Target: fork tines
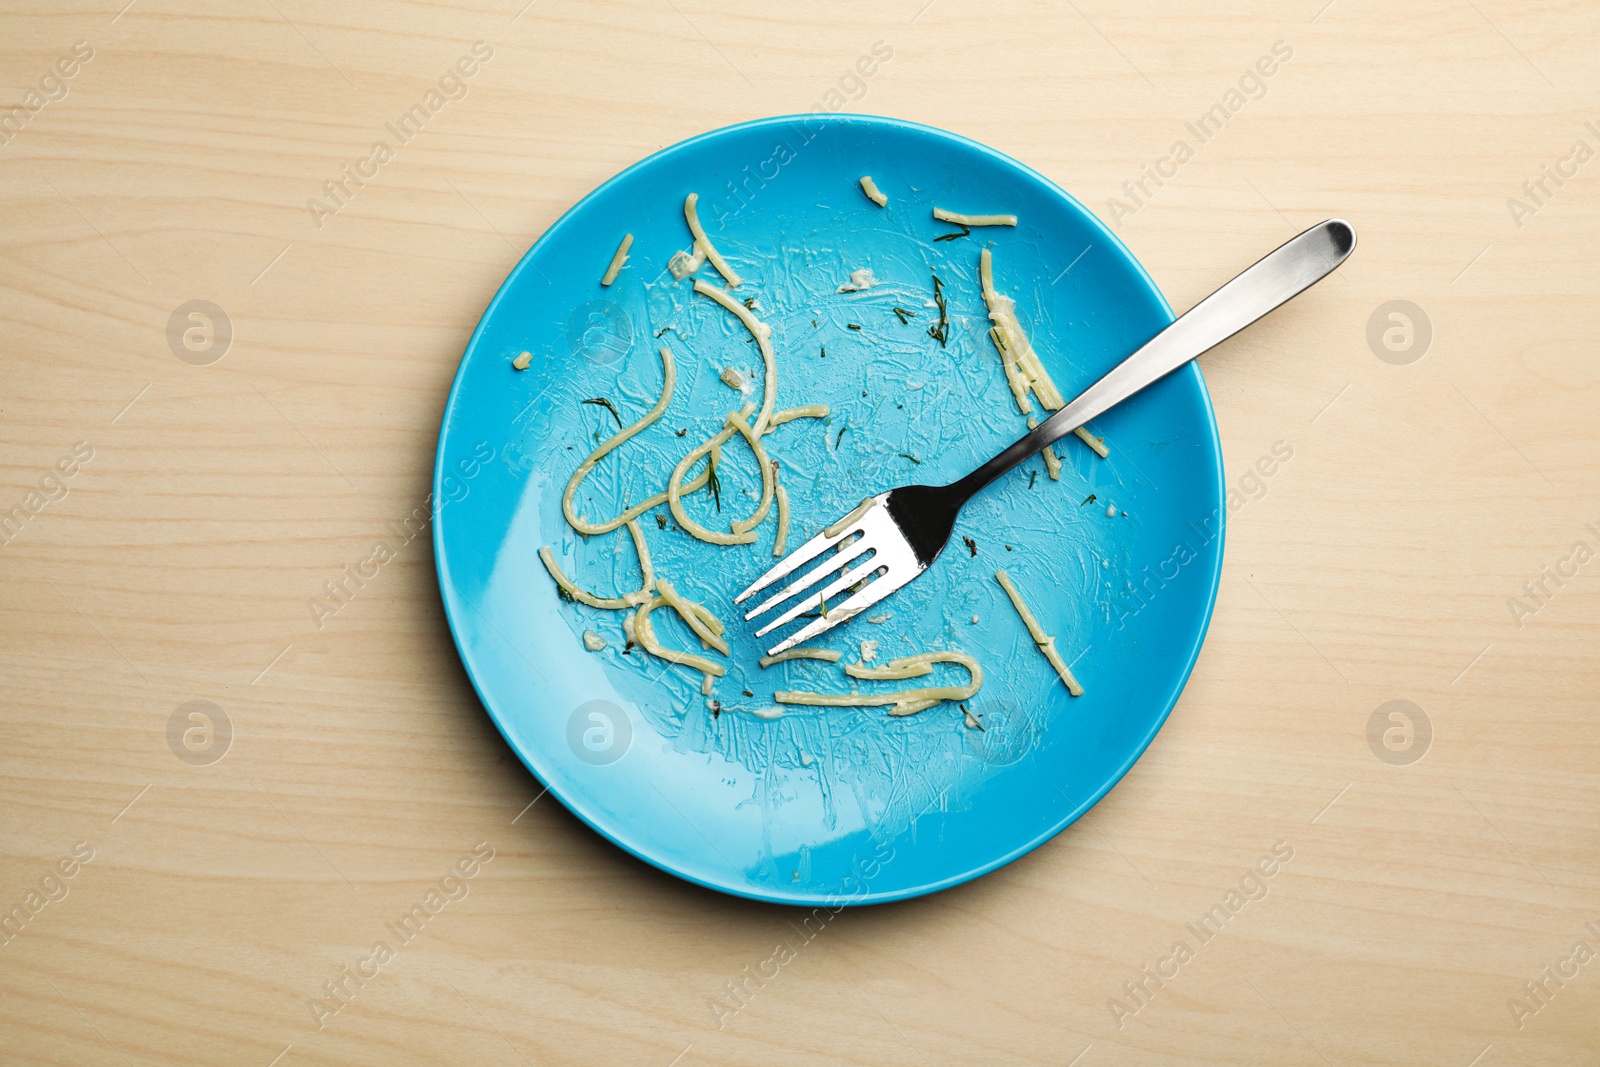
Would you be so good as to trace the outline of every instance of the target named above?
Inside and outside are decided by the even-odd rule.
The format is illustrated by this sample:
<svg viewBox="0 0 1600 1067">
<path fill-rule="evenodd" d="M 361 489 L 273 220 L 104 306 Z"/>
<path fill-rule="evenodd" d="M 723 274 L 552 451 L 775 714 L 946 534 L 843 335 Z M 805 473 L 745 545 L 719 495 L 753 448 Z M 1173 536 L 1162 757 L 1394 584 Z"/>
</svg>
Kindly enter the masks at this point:
<svg viewBox="0 0 1600 1067">
<path fill-rule="evenodd" d="M 872 498 L 874 504 L 830 535 L 826 530 L 796 549 L 735 598 L 735 603 L 742 603 L 756 593 L 773 585 L 835 547 L 835 553 L 745 614 L 748 621 L 798 597 L 785 611 L 755 631 L 758 638 L 789 622 L 813 607 L 821 610 L 823 614 L 768 650 L 774 656 L 850 619 L 905 584 L 922 569 L 913 551 L 886 508 L 887 493 Z M 828 605 L 828 599 L 866 580 L 867 584 L 838 605 Z M 819 590 L 812 591 L 814 586 L 835 574 L 840 575 Z"/>
</svg>

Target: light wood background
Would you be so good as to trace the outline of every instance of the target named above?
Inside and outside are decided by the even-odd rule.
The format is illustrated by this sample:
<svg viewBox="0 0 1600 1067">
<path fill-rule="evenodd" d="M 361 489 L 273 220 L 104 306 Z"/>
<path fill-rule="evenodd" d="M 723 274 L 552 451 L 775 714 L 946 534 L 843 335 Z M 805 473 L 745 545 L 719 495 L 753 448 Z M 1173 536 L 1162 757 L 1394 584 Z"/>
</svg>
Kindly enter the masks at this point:
<svg viewBox="0 0 1600 1067">
<path fill-rule="evenodd" d="M 1510 1065 L 1590 1063 L 1600 1042 L 1600 961 L 1562 964 L 1580 938 L 1600 953 L 1600 683 L 1600 562 L 1586 562 L 1517 626 L 1507 602 L 1600 529 L 1596 279 L 1600 162 L 1586 162 L 1518 225 L 1506 202 L 1600 127 L 1599 8 L 1577 1 L 1480 0 L 978 4 L 975 0 L 793 6 L 677 0 L 419 3 L 389 0 L 86 0 L 43 13 L 11 1 L 0 16 L 0 94 L 19 102 L 81 39 L 95 54 L 0 150 L 0 511 L 20 504 L 77 441 L 94 453 L 0 552 L 0 909 L 21 906 L 80 841 L 94 853 L 0 950 L 0 1062 L 24 1064 L 1078 1064 Z M 548 224 L 599 181 L 666 144 L 741 119 L 817 108 L 877 40 L 895 53 L 848 107 L 952 128 L 1031 163 L 1099 212 L 1281 40 L 1294 58 L 1118 230 L 1180 309 L 1298 229 L 1335 213 L 1354 222 L 1361 246 L 1339 275 L 1204 361 L 1234 486 L 1280 440 L 1294 455 L 1232 519 L 1217 616 L 1187 693 L 1146 757 L 1088 818 L 1012 867 L 931 899 L 843 913 L 720 1029 L 707 1003 L 768 956 L 799 915 L 698 890 L 624 856 L 546 798 L 498 738 L 464 679 L 441 616 L 428 544 L 413 542 L 319 631 L 305 603 L 425 499 L 443 397 L 470 329 L 509 266 Z M 305 206 L 479 39 L 495 49 L 468 87 L 320 229 Z M 479 841 L 495 850 L 470 887 L 318 1030 L 308 1004 Z M 234 334 L 221 360 L 194 367 L 169 350 L 168 318 L 195 298 L 221 306 Z M 168 720 L 192 699 L 219 706 L 234 731 L 224 759 L 194 766 L 168 746 Z M 1420 306 L 1433 336 L 1420 360 L 1396 366 L 1368 346 L 1368 319 L 1392 299 Z M 1279 841 L 1294 855 L 1213 941 L 1185 931 Z M 1413 701 L 1432 727 L 1389 763 L 1368 743 L 1372 713 L 1390 700 Z M 1107 1004 L 1180 939 L 1196 955 L 1122 1025 Z M 1517 1016 L 1508 1004 L 1547 966 L 1579 970 Z"/>
</svg>

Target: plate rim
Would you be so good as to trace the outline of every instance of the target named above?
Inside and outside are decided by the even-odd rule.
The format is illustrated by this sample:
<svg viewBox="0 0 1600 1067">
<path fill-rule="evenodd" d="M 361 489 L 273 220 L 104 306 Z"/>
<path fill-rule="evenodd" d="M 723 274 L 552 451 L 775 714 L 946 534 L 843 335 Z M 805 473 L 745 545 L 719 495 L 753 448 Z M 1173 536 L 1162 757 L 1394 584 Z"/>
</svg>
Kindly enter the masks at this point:
<svg viewBox="0 0 1600 1067">
<path fill-rule="evenodd" d="M 1217 506 L 1216 546 L 1201 619 L 1183 665 L 1150 728 L 1121 765 L 1089 797 L 1025 843 L 1000 856 L 943 879 L 900 889 L 851 897 L 762 891 L 748 884 L 735 885 L 691 874 L 645 853 L 603 827 L 553 785 L 535 757 L 517 744 L 481 684 L 458 629 L 439 518 L 445 469 L 445 442 L 467 368 L 488 322 L 544 244 L 593 200 L 657 160 L 742 131 L 798 122 L 887 126 L 951 141 L 1014 169 L 1064 200 L 1132 268 L 1170 322 L 1175 318 L 1167 299 L 1138 258 L 1094 212 L 1049 177 L 997 149 L 950 130 L 892 116 L 814 112 L 762 117 L 712 129 L 666 146 L 628 165 L 589 191 L 565 211 L 532 242 L 486 304 L 462 352 L 441 415 L 434 462 L 432 539 L 437 584 L 445 619 L 459 661 L 479 701 L 507 745 L 527 769 L 566 810 L 607 841 L 632 856 L 683 881 L 733 896 L 782 906 L 867 906 L 917 898 L 955 887 L 1005 867 L 1057 837 L 1086 814 L 1127 775 L 1165 725 L 1192 676 L 1214 616 L 1225 555 L 1227 515 L 1225 467 L 1215 411 L 1197 359 L 1173 373 L 1186 375 L 1199 390 L 1203 427 L 1215 459 L 1212 482 Z M 467 609 L 472 605 L 457 591 Z"/>
</svg>

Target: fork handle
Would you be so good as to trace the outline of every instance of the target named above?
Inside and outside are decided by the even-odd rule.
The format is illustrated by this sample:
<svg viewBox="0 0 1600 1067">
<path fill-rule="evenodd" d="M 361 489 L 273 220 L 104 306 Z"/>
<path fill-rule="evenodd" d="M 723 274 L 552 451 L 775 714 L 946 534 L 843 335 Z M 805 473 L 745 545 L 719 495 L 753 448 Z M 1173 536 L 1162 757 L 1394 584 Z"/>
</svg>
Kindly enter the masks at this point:
<svg viewBox="0 0 1600 1067">
<path fill-rule="evenodd" d="M 973 472 L 947 487 L 964 501 L 1004 473 L 1133 394 L 1150 385 L 1232 336 L 1328 275 L 1348 257 L 1355 244 L 1355 233 L 1346 221 L 1333 218 L 1303 232 L 1271 252 L 1189 310 L 1033 430 Z"/>
</svg>

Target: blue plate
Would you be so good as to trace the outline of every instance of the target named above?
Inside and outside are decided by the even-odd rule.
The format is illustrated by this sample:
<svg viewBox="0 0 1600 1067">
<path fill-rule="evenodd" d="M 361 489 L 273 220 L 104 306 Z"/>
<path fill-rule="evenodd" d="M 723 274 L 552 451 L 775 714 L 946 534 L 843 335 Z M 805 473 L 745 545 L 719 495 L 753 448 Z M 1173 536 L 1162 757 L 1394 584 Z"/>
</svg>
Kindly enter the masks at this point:
<svg viewBox="0 0 1600 1067">
<path fill-rule="evenodd" d="M 682 202 L 694 190 L 710 238 L 746 281 L 736 291 L 771 328 L 779 365 L 778 408 L 826 403 L 828 418 L 795 420 L 764 437 L 793 503 L 792 547 L 866 496 L 908 482 L 944 483 L 964 473 L 1025 432 L 990 338 L 977 278 L 980 249 L 992 246 L 996 290 L 1011 296 L 1050 375 L 1069 399 L 1171 320 L 1170 308 L 1132 255 L 1087 210 L 1039 173 L 981 145 L 937 129 L 872 116 L 804 116 L 761 120 L 694 137 L 632 166 L 584 198 L 537 241 L 494 297 L 466 349 L 444 414 L 435 472 L 435 544 L 443 601 L 461 657 L 484 705 L 511 746 L 560 802 L 623 849 L 682 878 L 729 893 L 786 904 L 833 906 L 904 899 L 953 886 L 1010 862 L 1061 832 L 1119 781 L 1168 716 L 1195 662 L 1213 607 L 1222 556 L 1223 479 L 1216 429 L 1199 369 L 1190 365 L 1104 416 L 1091 428 L 1109 444 L 1109 460 L 1067 437 L 1058 482 L 1034 459 L 969 505 L 949 549 L 927 574 L 883 603 L 881 622 L 858 619 L 819 642 L 857 658 L 862 640 L 878 642 L 878 662 L 917 651 L 959 647 L 979 659 L 986 683 L 967 705 L 983 729 L 950 704 L 898 719 L 877 708 L 774 708 L 774 689 L 849 690 L 839 665 L 810 661 L 758 667 L 763 647 L 733 609 L 730 597 L 774 561 L 775 519 L 763 522 L 752 545 L 713 547 L 680 531 L 665 505 L 641 518 L 657 573 L 724 619 L 733 654 L 709 699 L 696 672 L 624 648 L 623 615 L 563 601 L 536 553 L 545 545 L 583 589 L 609 596 L 639 588 L 639 567 L 626 531 L 581 538 L 562 519 L 561 491 L 586 454 L 618 428 L 602 397 L 630 424 L 660 396 L 662 344 L 676 357 L 678 383 L 666 416 L 600 463 L 577 497 L 584 516 L 599 521 L 662 489 L 675 460 L 712 435 L 745 399 L 720 378 L 732 366 L 759 401 L 762 359 L 735 317 L 666 270 L 672 253 L 691 248 Z M 754 510 L 758 468 L 737 436 L 723 452 L 719 493 L 687 498 L 694 519 L 720 530 Z M 993 574 L 1006 568 L 1088 691 L 1073 699 L 1036 649 Z M 1017 214 L 1021 223 L 936 242 L 959 228 L 931 219 L 931 207 Z M 651 617 L 664 644 L 702 651 L 668 609 Z M 598 283 L 624 231 L 634 234 L 631 257 L 612 287 Z M 934 274 L 948 302 L 948 344 L 931 337 Z M 966 681 L 953 665 L 918 683 L 855 682 L 863 691 Z M 867 173 L 890 198 L 886 209 L 867 201 L 857 183 Z M 867 292 L 837 292 L 862 267 L 879 280 Z M 585 648 L 586 630 L 607 641 L 601 652 Z"/>
</svg>

